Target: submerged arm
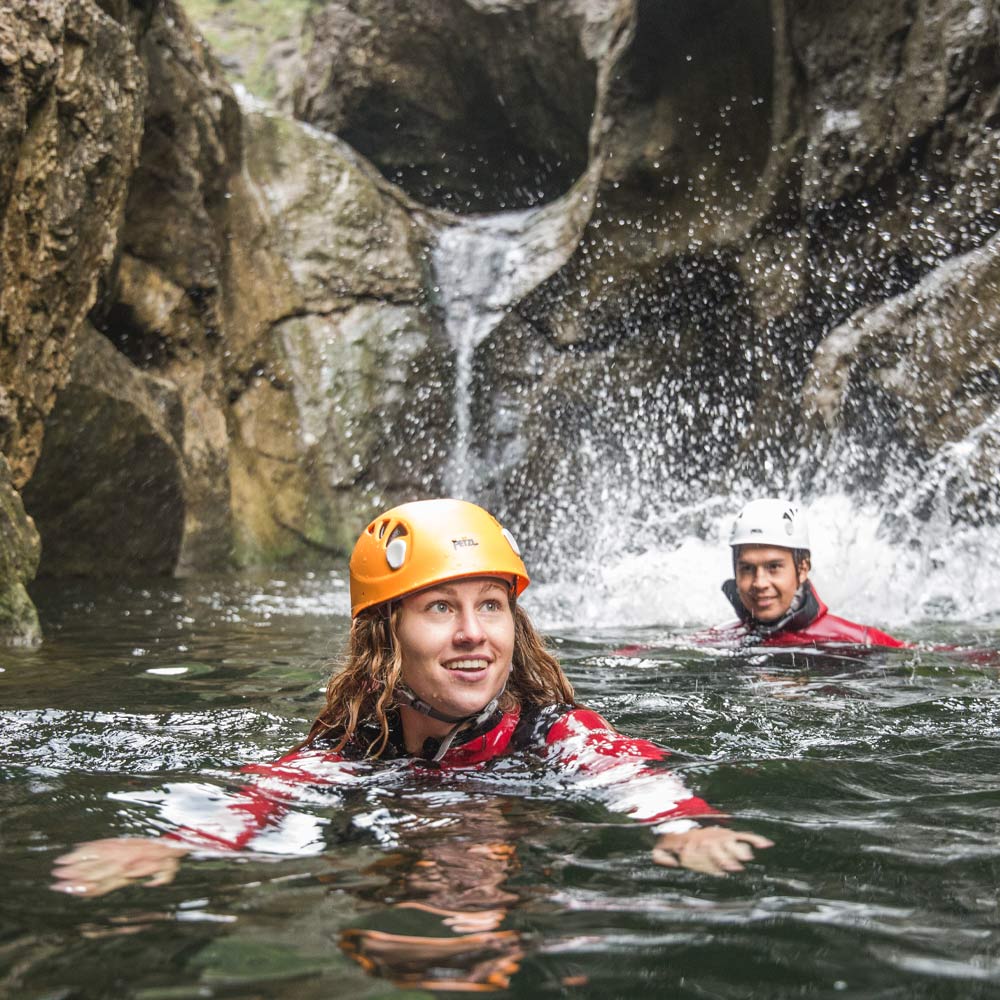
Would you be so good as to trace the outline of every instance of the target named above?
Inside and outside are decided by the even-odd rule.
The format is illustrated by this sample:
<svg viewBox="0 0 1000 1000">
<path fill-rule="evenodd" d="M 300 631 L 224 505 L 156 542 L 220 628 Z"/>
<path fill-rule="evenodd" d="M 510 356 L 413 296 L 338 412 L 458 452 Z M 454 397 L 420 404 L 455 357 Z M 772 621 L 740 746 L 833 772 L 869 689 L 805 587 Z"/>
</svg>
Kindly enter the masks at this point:
<svg viewBox="0 0 1000 1000">
<path fill-rule="evenodd" d="M 698 819 L 724 819 L 724 815 L 691 792 L 674 773 L 654 765 L 670 756 L 667 751 L 646 740 L 626 737 L 616 732 L 601 716 L 587 709 L 576 709 L 562 716 L 549 730 L 545 740 L 563 771 L 573 775 L 578 786 L 595 792 L 608 807 L 649 825 L 660 835 L 653 853 L 653 862 L 669 867 L 683 867 L 718 876 L 743 869 L 743 862 L 753 859 L 753 848 L 764 849 L 773 843 L 762 836 L 717 825 L 701 826 Z"/>
<path fill-rule="evenodd" d="M 165 885 L 175 877 L 181 858 L 193 851 L 234 852 L 243 848 L 286 813 L 298 787 L 305 785 L 330 785 L 347 776 L 348 772 L 339 755 L 306 751 L 287 755 L 270 765 L 251 765 L 243 771 L 255 776 L 255 783 L 245 785 L 235 794 L 226 796 L 222 808 L 197 826 L 183 826 L 174 832 L 157 838 L 128 837 L 103 839 L 81 843 L 54 862 L 52 889 L 81 896 L 98 896 L 141 880 L 148 886 Z"/>
</svg>

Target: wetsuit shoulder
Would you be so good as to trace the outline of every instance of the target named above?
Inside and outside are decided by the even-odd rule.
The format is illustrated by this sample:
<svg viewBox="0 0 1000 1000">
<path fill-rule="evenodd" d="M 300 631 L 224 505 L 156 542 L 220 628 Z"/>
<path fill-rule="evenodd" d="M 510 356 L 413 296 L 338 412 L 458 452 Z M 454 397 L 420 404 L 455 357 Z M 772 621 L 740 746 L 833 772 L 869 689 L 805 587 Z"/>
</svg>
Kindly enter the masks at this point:
<svg viewBox="0 0 1000 1000">
<path fill-rule="evenodd" d="M 911 644 L 896 638 L 878 629 L 868 626 L 867 631 L 868 637 L 867 641 L 869 645 L 880 646 L 890 648 L 911 648 Z"/>
<path fill-rule="evenodd" d="M 765 641 L 765 645 L 804 645 L 822 643 L 838 643 L 865 646 L 879 646 L 891 648 L 900 648 L 907 644 L 873 627 L 853 622 L 847 619 L 826 612 L 804 627 L 793 631 L 781 632 L 771 636 Z"/>
<path fill-rule="evenodd" d="M 664 760 L 670 755 L 668 751 L 645 739 L 629 737 L 621 734 L 599 714 L 585 707 L 573 707 L 559 715 L 548 728 L 544 736 L 544 744 L 548 747 L 557 748 L 561 746 L 572 753 L 581 748 L 598 756 L 625 759 Z"/>
<path fill-rule="evenodd" d="M 544 746 L 550 730 L 560 718 L 574 710 L 574 706 L 561 703 L 546 705 L 527 705 L 522 708 L 518 722 L 511 739 L 509 747 L 512 752 Z"/>
</svg>

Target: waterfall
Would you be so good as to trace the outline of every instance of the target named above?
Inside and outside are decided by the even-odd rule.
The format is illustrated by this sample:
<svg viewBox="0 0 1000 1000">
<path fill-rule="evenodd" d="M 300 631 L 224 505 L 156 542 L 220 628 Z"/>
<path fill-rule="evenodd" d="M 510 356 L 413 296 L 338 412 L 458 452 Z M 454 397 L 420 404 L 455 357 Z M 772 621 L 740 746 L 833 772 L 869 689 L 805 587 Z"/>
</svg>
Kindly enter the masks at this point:
<svg viewBox="0 0 1000 1000">
<path fill-rule="evenodd" d="M 441 229 L 435 243 L 432 260 L 436 293 L 443 312 L 445 329 L 454 350 L 454 418 L 455 436 L 445 480 L 448 494 L 464 498 L 475 492 L 470 444 L 471 403 L 470 390 L 474 352 L 502 320 L 510 307 L 564 264 L 574 250 L 589 213 L 590 178 L 584 176 L 570 192 L 556 201 L 535 209 L 455 219 Z"/>
</svg>

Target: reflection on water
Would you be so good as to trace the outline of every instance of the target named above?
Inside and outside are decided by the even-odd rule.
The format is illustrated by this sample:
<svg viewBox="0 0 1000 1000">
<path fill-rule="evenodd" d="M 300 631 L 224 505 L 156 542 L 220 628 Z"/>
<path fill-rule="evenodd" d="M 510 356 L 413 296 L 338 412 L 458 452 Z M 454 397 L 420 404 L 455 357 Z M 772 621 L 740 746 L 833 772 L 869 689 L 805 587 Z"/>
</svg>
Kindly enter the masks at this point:
<svg viewBox="0 0 1000 1000">
<path fill-rule="evenodd" d="M 371 768 L 350 788 L 306 788 L 253 852 L 187 859 L 170 886 L 126 889 L 99 899 L 76 899 L 47 891 L 52 860 L 76 842 L 108 836 L 147 835 L 202 820 L 240 788 L 239 766 L 271 759 L 301 738 L 347 628 L 343 578 L 325 575 L 294 580 L 188 581 L 100 590 L 83 584 L 38 591 L 49 639 L 41 648 L 0 654 L 3 894 L 0 898 L 0 993 L 30 997 L 358 997 L 485 989 L 513 996 L 635 996 L 647 992 L 680 997 L 994 997 L 1000 995 L 1000 935 L 998 931 L 1000 704 L 996 659 L 963 651 L 739 654 L 692 649 L 670 628 L 561 629 L 553 635 L 580 697 L 627 732 L 675 747 L 675 764 L 693 789 L 777 843 L 742 875 L 720 880 L 650 865 L 651 834 L 590 801 L 569 797 L 528 761 L 502 761 L 486 772 L 416 777 L 408 767 Z M 1000 631 L 968 622 L 910 627 L 905 637 L 1000 648 Z M 613 650 L 652 639 L 656 647 L 617 657 Z"/>
</svg>

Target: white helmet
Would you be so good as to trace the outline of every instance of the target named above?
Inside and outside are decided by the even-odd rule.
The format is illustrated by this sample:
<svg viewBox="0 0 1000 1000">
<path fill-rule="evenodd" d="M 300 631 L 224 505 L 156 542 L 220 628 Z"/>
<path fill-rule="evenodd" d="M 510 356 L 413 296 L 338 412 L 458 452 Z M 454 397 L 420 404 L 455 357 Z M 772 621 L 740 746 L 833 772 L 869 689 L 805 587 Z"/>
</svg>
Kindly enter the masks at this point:
<svg viewBox="0 0 1000 1000">
<path fill-rule="evenodd" d="M 774 498 L 766 498 L 753 501 L 745 506 L 735 519 L 731 531 L 729 545 L 735 547 L 750 544 L 770 545 L 795 549 L 809 549 L 808 527 L 805 516 L 798 506 L 784 499 Z"/>
</svg>

